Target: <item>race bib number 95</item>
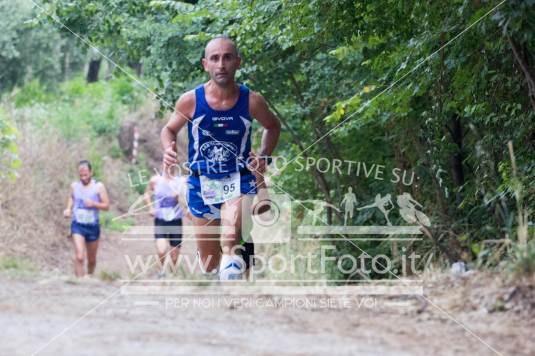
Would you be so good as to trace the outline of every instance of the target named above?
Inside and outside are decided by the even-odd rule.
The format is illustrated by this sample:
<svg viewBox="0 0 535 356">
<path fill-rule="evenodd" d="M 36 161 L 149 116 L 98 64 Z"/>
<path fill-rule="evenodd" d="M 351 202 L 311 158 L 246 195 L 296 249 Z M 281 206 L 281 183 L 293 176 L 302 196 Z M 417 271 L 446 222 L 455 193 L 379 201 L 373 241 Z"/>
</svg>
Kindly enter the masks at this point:
<svg viewBox="0 0 535 356">
<path fill-rule="evenodd" d="M 211 179 L 204 176 L 200 176 L 201 188 L 201 194 L 205 204 L 209 205 L 221 203 L 240 196 L 241 192 L 240 181 L 240 172 L 235 172 L 229 176 L 221 179 Z"/>
</svg>

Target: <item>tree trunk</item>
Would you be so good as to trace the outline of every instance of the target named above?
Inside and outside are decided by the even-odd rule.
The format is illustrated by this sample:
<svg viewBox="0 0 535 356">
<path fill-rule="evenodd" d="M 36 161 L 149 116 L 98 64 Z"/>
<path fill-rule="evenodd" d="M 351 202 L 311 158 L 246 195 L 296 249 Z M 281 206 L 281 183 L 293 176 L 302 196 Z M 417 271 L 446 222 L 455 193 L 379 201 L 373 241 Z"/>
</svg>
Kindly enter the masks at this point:
<svg viewBox="0 0 535 356">
<path fill-rule="evenodd" d="M 463 165 L 464 156 L 463 151 L 463 133 L 461 120 L 459 116 L 455 115 L 451 123 L 451 127 L 447 127 L 451 135 L 452 139 L 458 148 L 451 157 L 452 176 L 453 182 L 456 188 L 460 188 L 464 184 L 465 180 Z M 460 192 L 458 189 L 456 196 L 457 204 L 460 204 L 462 197 Z"/>
<path fill-rule="evenodd" d="M 66 81 L 69 79 L 70 75 L 70 52 L 68 48 L 66 48 L 65 51 L 63 67 L 64 77 L 64 81 Z"/>
<path fill-rule="evenodd" d="M 316 134 L 318 140 L 322 140 L 324 141 L 322 146 L 326 146 L 326 152 L 330 157 L 331 161 L 334 165 L 334 160 L 344 161 L 343 160 L 336 147 L 333 143 L 329 135 L 325 135 L 324 131 L 325 131 L 323 123 L 320 119 L 316 120 L 312 119 Z M 338 186 L 342 188 L 342 179 L 338 171 L 334 169 L 334 175 Z M 318 141 L 319 145 L 320 141 Z"/>
<path fill-rule="evenodd" d="M 136 62 L 130 62 L 129 61 L 128 66 L 133 69 L 137 77 L 141 76 L 142 72 L 142 64 L 138 61 L 134 61 Z"/>
<path fill-rule="evenodd" d="M 528 96 L 530 100 L 532 106 L 535 111 L 535 76 L 534 71 L 532 67 L 532 58 L 527 46 L 520 46 L 511 36 L 507 35 L 507 39 L 511 47 L 514 57 L 525 77 L 528 87 Z"/>
<path fill-rule="evenodd" d="M 423 164 L 427 170 L 433 185 L 433 189 L 435 196 L 435 200 L 438 205 L 439 209 L 438 213 L 440 213 L 442 220 L 449 219 L 449 212 L 446 204 L 444 200 L 444 189 L 440 183 L 437 173 L 434 169 L 434 163 L 427 153 L 431 149 L 427 142 L 421 139 L 415 138 L 414 143 L 415 143 L 414 147 L 416 150 L 419 156 L 424 158 Z"/>
<path fill-rule="evenodd" d="M 86 79 L 88 83 L 93 83 L 98 81 L 99 70 L 100 70 L 101 59 L 100 58 L 98 59 L 91 59 L 89 63 L 89 66 Z"/>
</svg>

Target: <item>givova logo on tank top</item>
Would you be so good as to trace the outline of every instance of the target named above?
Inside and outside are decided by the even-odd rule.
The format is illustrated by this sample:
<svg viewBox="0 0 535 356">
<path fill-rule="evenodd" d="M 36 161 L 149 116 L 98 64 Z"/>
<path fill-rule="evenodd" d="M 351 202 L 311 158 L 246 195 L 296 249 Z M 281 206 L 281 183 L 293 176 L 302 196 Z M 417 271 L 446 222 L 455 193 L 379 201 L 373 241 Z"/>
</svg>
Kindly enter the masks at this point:
<svg viewBox="0 0 535 356">
<path fill-rule="evenodd" d="M 223 162 L 227 161 L 236 157 L 238 152 L 236 145 L 230 142 L 213 141 L 209 141 L 200 146 L 200 151 L 203 157 L 210 161 L 219 162 Z"/>
</svg>

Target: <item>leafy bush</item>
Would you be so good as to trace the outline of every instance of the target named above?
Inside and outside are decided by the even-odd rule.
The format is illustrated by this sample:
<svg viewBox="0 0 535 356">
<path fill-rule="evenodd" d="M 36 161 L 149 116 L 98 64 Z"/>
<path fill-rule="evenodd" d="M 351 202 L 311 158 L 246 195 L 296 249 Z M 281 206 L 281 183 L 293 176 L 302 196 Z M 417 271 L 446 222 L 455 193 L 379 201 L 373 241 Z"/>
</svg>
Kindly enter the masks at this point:
<svg viewBox="0 0 535 356">
<path fill-rule="evenodd" d="M 79 141 L 83 136 L 92 139 L 100 137 L 113 138 L 118 132 L 121 120 L 126 114 L 140 102 L 145 92 L 138 91 L 127 77 L 115 77 L 109 81 L 104 81 L 88 84 L 82 76 L 78 76 L 57 86 L 53 91 L 41 85 L 38 81 L 32 81 L 16 91 L 14 98 L 16 108 L 35 109 L 31 120 L 41 128 L 50 125 L 57 129 L 69 142 Z M 37 109 L 36 103 L 40 104 L 40 110 Z"/>
<path fill-rule="evenodd" d="M 122 157 L 123 153 L 117 142 L 114 142 L 110 149 L 109 148 L 109 153 L 112 159 L 118 159 Z"/>
<path fill-rule="evenodd" d="M 14 101 L 15 107 L 19 108 L 37 103 L 45 103 L 51 101 L 51 96 L 41 84 L 38 80 L 32 80 L 24 86 L 17 91 L 14 97 Z"/>
<path fill-rule="evenodd" d="M 100 212 L 100 220 L 101 226 L 105 229 L 110 231 L 123 232 L 127 230 L 127 229 L 135 224 L 135 221 L 131 218 L 119 219 L 115 219 L 114 214 L 110 212 Z"/>
<path fill-rule="evenodd" d="M 87 90 L 88 86 L 84 78 L 79 76 L 71 80 L 63 83 L 62 83 L 60 87 L 60 91 L 64 99 L 68 100 L 68 101 L 84 96 Z M 92 85 L 92 88 L 98 87 L 98 83 L 94 84 L 96 85 Z"/>
<path fill-rule="evenodd" d="M 110 272 L 106 271 L 101 271 L 99 277 L 102 281 L 108 282 L 112 282 L 116 280 L 121 278 L 121 276 L 119 272 L 114 271 Z"/>
<path fill-rule="evenodd" d="M 514 247 L 511 259 L 509 263 L 509 270 L 513 276 L 518 278 L 525 277 L 530 277 L 535 275 L 535 241 L 530 241 L 526 246 L 522 246 L 518 244 Z"/>
<path fill-rule="evenodd" d="M 14 277 L 25 276 L 32 275 L 38 272 L 38 268 L 29 260 L 21 258 L 15 257 L 0 257 L 0 272 L 2 272 L 9 276 Z"/>
<path fill-rule="evenodd" d="M 111 82 L 111 87 L 114 97 L 114 101 L 119 102 L 125 105 L 130 106 L 134 106 L 138 104 L 140 97 L 136 91 L 133 83 L 126 77 L 122 76 L 117 78 Z"/>
<path fill-rule="evenodd" d="M 14 179 L 16 178 L 16 170 L 20 167 L 21 163 L 18 157 L 18 147 L 16 143 L 16 140 L 18 132 L 14 126 L 9 122 L 2 108 L 0 108 L 0 181 L 5 178 Z"/>
</svg>

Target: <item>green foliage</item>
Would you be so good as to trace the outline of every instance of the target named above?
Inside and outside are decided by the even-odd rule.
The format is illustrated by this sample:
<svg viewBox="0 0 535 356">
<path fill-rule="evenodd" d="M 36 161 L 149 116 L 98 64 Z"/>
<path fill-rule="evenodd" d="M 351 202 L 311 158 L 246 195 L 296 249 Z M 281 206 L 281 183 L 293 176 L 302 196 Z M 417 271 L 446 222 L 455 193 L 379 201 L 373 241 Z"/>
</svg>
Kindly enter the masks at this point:
<svg viewBox="0 0 535 356">
<path fill-rule="evenodd" d="M 514 246 L 512 255 L 508 265 L 509 270 L 513 277 L 519 278 L 526 277 L 531 277 L 535 276 L 535 241 L 531 241 L 526 246 L 522 246 L 518 245 Z"/>
<path fill-rule="evenodd" d="M 4 111 L 0 106 L 0 181 L 1 181 L 7 178 L 13 180 L 17 177 L 17 170 L 20 166 L 21 162 L 18 156 L 18 146 L 16 142 L 18 131 L 9 121 Z"/>
<path fill-rule="evenodd" d="M 99 279 L 106 282 L 113 282 L 121 278 L 120 272 L 114 271 L 109 272 L 104 270 L 102 271 L 101 271 L 99 275 Z"/>
<path fill-rule="evenodd" d="M 42 86 L 38 80 L 33 80 L 26 84 L 19 90 L 14 92 L 14 99 L 13 101 L 16 107 L 18 108 L 38 103 L 45 103 L 50 101 L 51 96 L 49 92 Z"/>
<path fill-rule="evenodd" d="M 114 101 L 121 103 L 128 106 L 135 106 L 139 101 L 139 95 L 134 86 L 130 80 L 123 76 L 111 82 L 113 97 L 114 95 Z"/>
<path fill-rule="evenodd" d="M 35 20 L 36 10 L 31 1 L 22 1 L 0 0 L 0 13 L 2 13 L 2 20 L 0 24 L 0 66 L 2 70 L 0 74 L 0 94 L 31 81 L 36 80 L 48 86 L 67 77 L 69 73 L 79 70 L 83 65 L 83 51 L 74 45 L 74 39 L 61 36 L 55 25 L 45 22 L 41 23 Z"/>
<path fill-rule="evenodd" d="M 12 277 L 16 277 L 33 275 L 38 272 L 38 268 L 29 260 L 23 258 L 15 257 L 0 257 L 0 272 Z"/>
<path fill-rule="evenodd" d="M 125 63 L 137 61 L 149 52 L 150 43 L 154 39 L 151 35 L 149 18 L 152 12 L 152 6 L 150 1 L 109 0 L 103 1 L 91 1 L 43 0 L 46 9 L 57 16 L 69 30 L 61 29 L 65 34 L 70 34 L 70 31 L 76 32 L 93 43 L 97 44 L 102 48 L 113 50 L 115 61 Z M 47 14 L 41 13 L 41 18 L 45 21 L 53 22 Z"/>
<path fill-rule="evenodd" d="M 410 192 L 433 221 L 433 234 L 444 236 L 443 243 L 449 251 L 458 246 L 473 257 L 481 254 L 483 240 L 509 236 L 517 229 L 517 187 L 525 187 L 521 205 L 533 213 L 535 194 L 531 183 L 535 179 L 533 127 L 535 104 L 530 98 L 525 75 L 512 49 L 515 44 L 529 64 L 535 56 L 535 3 L 531 1 L 509 0 L 493 10 L 499 1 L 402 2 L 395 0 L 364 2 L 348 0 L 274 1 L 201 0 L 193 4 L 177 1 L 140 2 L 127 0 L 95 1 L 50 0 L 51 7 L 62 21 L 100 46 L 117 49 L 118 61 L 142 60 L 146 76 L 156 81 L 164 109 L 170 109 L 180 93 L 207 79 L 199 64 L 204 42 L 214 35 L 224 33 L 236 39 L 243 61 L 237 79 L 263 94 L 285 125 L 277 153 L 290 159 L 304 152 L 310 157 L 359 161 L 406 169 L 417 173 L 418 183 L 408 186 L 341 174 L 305 175 L 292 164 L 274 181 L 297 198 L 340 201 L 345 188 L 352 185 L 360 202 L 372 201 L 375 194 Z M 391 254 L 382 244 L 362 244 L 355 248 L 342 243 L 344 251 L 359 255 L 359 248 Z M 513 140 L 518 176 L 513 180 L 506 143 Z M 370 212 L 361 212 L 354 221 L 382 223 Z M 92 131 L 109 132 L 105 113 Z"/>
<path fill-rule="evenodd" d="M 145 192 L 148 182 L 148 178 L 143 174 L 139 174 L 139 167 L 146 167 L 144 156 L 140 154 L 138 157 L 138 167 L 130 167 L 128 173 L 129 180 L 128 183 L 136 194 L 141 196 Z"/>
<path fill-rule="evenodd" d="M 139 90 L 124 76 L 116 77 L 107 82 L 100 82 L 89 84 L 80 76 L 58 85 L 55 91 L 51 91 L 40 85 L 37 81 L 33 81 L 22 87 L 13 97 L 17 108 L 31 107 L 38 103 L 40 108 L 33 120 L 36 124 L 42 127 L 52 125 L 58 129 L 67 140 L 73 142 L 85 137 L 93 139 L 100 137 L 114 137 L 118 132 L 121 119 L 129 110 L 133 110 L 140 102 L 142 97 Z"/>
<path fill-rule="evenodd" d="M 123 157 L 123 153 L 119 146 L 117 142 L 114 142 L 110 149 L 109 150 L 110 157 L 114 159 L 118 159 Z"/>
<path fill-rule="evenodd" d="M 11 269 L 16 270 L 26 270 L 35 271 L 36 267 L 29 261 L 28 260 L 11 257 L 4 257 L 0 259 L 0 270 L 7 270 Z"/>
<path fill-rule="evenodd" d="M 134 219 L 129 217 L 130 218 L 116 219 L 116 215 L 108 211 L 100 212 L 100 220 L 101 226 L 105 229 L 109 231 L 124 232 L 130 227 L 134 225 L 135 223 Z"/>
</svg>

